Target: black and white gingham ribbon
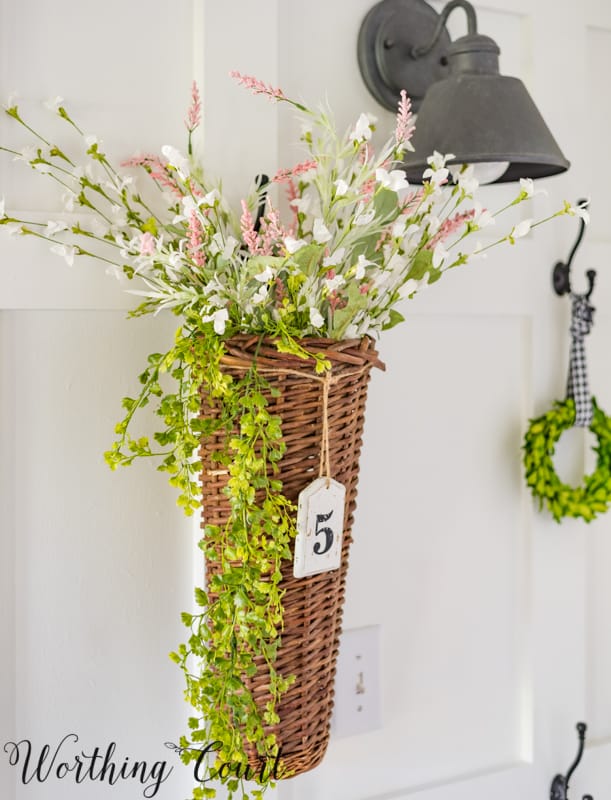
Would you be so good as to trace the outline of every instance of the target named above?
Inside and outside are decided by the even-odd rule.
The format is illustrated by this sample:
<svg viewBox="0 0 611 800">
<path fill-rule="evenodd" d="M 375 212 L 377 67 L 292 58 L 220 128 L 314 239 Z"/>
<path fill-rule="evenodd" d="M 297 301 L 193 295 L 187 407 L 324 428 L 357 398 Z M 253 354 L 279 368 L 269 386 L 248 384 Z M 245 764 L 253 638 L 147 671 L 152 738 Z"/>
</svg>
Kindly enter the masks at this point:
<svg viewBox="0 0 611 800">
<path fill-rule="evenodd" d="M 567 398 L 574 398 L 576 414 L 574 425 L 581 427 L 589 427 L 592 420 L 592 402 L 588 385 L 584 338 L 591 330 L 593 319 L 593 309 L 585 295 L 579 295 L 571 293 L 572 307 L 570 332 L 572 337 L 567 390 Z"/>
</svg>

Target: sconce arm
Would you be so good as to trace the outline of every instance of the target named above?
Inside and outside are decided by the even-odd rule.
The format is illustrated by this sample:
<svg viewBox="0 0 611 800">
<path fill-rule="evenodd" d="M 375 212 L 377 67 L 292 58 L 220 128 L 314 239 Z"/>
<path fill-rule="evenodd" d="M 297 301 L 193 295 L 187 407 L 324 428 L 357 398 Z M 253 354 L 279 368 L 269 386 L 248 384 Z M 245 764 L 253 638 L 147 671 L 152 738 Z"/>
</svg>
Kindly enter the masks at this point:
<svg viewBox="0 0 611 800">
<path fill-rule="evenodd" d="M 454 9 L 459 7 L 465 10 L 467 15 L 468 29 L 468 34 L 472 35 L 477 33 L 477 22 L 475 10 L 472 5 L 468 0 L 450 0 L 441 11 L 434 31 L 430 42 L 423 46 L 414 46 L 411 50 L 411 56 L 416 59 L 426 55 L 431 51 L 439 38 L 450 14 Z"/>
</svg>

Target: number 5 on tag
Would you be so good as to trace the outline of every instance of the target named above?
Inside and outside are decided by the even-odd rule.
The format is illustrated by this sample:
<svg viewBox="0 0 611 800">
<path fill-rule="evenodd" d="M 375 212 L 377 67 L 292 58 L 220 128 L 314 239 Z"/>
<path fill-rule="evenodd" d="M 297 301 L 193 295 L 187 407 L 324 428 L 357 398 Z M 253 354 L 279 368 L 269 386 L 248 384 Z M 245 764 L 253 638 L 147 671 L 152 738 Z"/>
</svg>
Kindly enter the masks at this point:
<svg viewBox="0 0 611 800">
<path fill-rule="evenodd" d="M 297 526 L 297 534 L 295 542 L 294 576 L 298 578 L 338 569 L 341 562 L 341 550 L 343 533 L 345 494 L 345 487 L 336 481 L 321 476 L 300 493 L 298 501 Z"/>
</svg>

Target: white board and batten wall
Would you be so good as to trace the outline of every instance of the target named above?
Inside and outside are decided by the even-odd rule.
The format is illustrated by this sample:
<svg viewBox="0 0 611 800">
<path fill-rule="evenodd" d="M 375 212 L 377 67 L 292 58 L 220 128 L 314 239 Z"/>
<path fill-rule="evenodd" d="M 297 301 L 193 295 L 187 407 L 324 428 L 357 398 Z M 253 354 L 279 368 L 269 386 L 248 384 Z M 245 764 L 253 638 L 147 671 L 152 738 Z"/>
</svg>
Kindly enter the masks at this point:
<svg viewBox="0 0 611 800">
<path fill-rule="evenodd" d="M 527 419 L 563 395 L 566 375 L 568 304 L 550 291 L 550 268 L 569 253 L 577 223 L 565 218 L 539 230 L 520 246 L 491 252 L 488 259 L 456 271 L 405 307 L 409 321 L 386 334 L 379 346 L 388 369 L 372 379 L 345 618 L 346 628 L 380 625 L 383 728 L 365 735 L 333 740 L 321 768 L 277 788 L 279 800 L 483 800 L 544 799 L 554 772 L 565 770 L 574 756 L 576 720 L 588 721 L 590 743 L 573 781 L 573 796 L 609 797 L 611 787 L 611 518 L 558 525 L 535 512 L 523 486 L 519 450 Z M 178 613 L 190 606 L 193 576 L 199 571 L 196 531 L 175 507 L 173 492 L 150 464 L 112 475 L 103 463 L 122 396 L 131 393 L 147 353 L 160 349 L 172 329 L 172 319 L 125 321 L 131 301 L 95 262 L 69 267 L 38 242 L 0 238 L 0 743 L 18 736 L 52 743 L 74 729 L 86 746 L 116 740 L 121 755 L 152 760 L 172 757 L 162 745 L 180 734 L 187 710 L 181 699 L 182 677 L 165 655 L 183 638 Z M 98 134 L 116 159 L 184 141 L 183 119 L 192 78 L 199 80 L 204 98 L 206 159 L 236 199 L 255 174 L 295 163 L 298 130 L 291 115 L 231 84 L 229 69 L 255 75 L 313 103 L 327 97 L 342 128 L 367 108 L 390 127 L 392 119 L 366 92 L 355 61 L 356 36 L 370 0 L 269 0 L 106 2 L 102 8 L 60 0 L 53 3 L 1 0 L 2 94 L 16 90 L 35 105 L 60 93 L 87 130 Z M 592 384 L 602 406 L 610 409 L 611 237 L 607 144 L 611 113 L 607 84 L 611 66 L 611 7 L 602 0 L 559 4 L 546 0 L 489 0 L 475 3 L 481 29 L 501 45 L 501 71 L 523 78 L 573 167 L 566 175 L 540 182 L 550 193 L 535 199 L 533 216 L 542 217 L 565 198 L 592 197 L 592 223 L 575 265 L 577 288 L 586 269 L 597 268 L 595 327 L 588 343 Z M 133 785 L 22 784 L 0 750 L 0 795 L 11 800 L 140 797 Z M 5 157 L 0 164 L 0 184 L 8 206 L 34 218 L 53 219 L 60 202 L 42 181 Z M 177 768 L 157 796 L 185 796 L 191 781 L 187 770 Z M 492 208 L 504 204 L 515 189 L 493 186 L 481 195 Z M 6 119 L 0 127 L 2 143 L 19 141 Z M 578 441 L 570 457 L 581 470 L 583 450 Z M 457 11 L 451 25 L 460 34 L 464 22 Z"/>
</svg>

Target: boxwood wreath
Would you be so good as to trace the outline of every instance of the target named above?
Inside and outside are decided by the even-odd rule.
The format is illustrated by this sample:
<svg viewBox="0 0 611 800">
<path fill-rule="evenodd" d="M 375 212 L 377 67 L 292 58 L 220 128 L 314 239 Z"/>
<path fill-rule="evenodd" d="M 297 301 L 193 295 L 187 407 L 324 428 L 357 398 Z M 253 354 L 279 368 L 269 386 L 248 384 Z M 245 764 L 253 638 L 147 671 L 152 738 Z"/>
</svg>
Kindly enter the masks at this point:
<svg viewBox="0 0 611 800">
<path fill-rule="evenodd" d="M 525 436 L 523 458 L 527 483 L 533 495 L 539 502 L 540 510 L 545 505 L 558 523 L 564 517 L 581 517 L 588 523 L 599 514 L 607 511 L 611 497 L 611 419 L 598 406 L 592 397 L 593 415 L 589 429 L 597 439 L 597 446 L 593 448 L 597 454 L 596 470 L 584 477 L 582 485 L 574 487 L 563 482 L 557 474 L 553 461 L 555 446 L 564 431 L 572 427 L 575 420 L 575 401 L 570 398 L 563 401 L 557 401 L 552 409 L 538 418 L 532 420 Z"/>
<path fill-rule="evenodd" d="M 123 399 L 124 418 L 116 427 L 117 439 L 105 457 L 112 469 L 153 457 L 178 491 L 178 502 L 187 514 L 200 511 L 200 439 L 221 429 L 226 432 L 226 449 L 218 454 L 219 468 L 230 472 L 226 489 L 232 511 L 225 527 L 206 525 L 200 547 L 207 556 L 220 559 L 220 571 L 194 593 L 199 611 L 181 615 L 189 636 L 171 656 L 184 672 L 187 700 L 194 709 L 179 747 L 182 760 L 198 763 L 194 800 L 215 796 L 215 785 L 224 785 L 230 798 L 259 798 L 280 772 L 249 770 L 244 741 L 254 743 L 264 763 L 278 758 L 278 742 L 269 727 L 278 722 L 278 704 L 293 679 L 274 670 L 283 627 L 283 593 L 280 566 L 291 554 L 290 545 L 295 533 L 295 508 L 284 495 L 278 469 L 284 450 L 281 419 L 267 410 L 273 389 L 254 365 L 238 379 L 220 369 L 227 339 L 241 332 L 274 339 L 277 349 L 314 362 L 319 374 L 330 366 L 314 345 L 319 337 L 340 340 L 376 336 L 404 319 L 396 307 L 441 278 L 444 273 L 499 243 L 512 243 L 546 220 L 511 223 L 490 244 L 467 246 L 473 235 L 534 195 L 533 181 L 523 179 L 515 197 L 494 214 L 473 199 L 478 186 L 471 167 L 455 167 L 452 176 L 446 162 L 451 156 L 433 153 L 421 187 L 411 188 L 398 166 L 414 130 L 409 101 L 403 92 L 392 137 L 377 150 L 372 146 L 375 118 L 363 113 L 344 134 L 338 133 L 328 110 L 313 111 L 253 77 L 233 75 L 253 92 L 290 106 L 301 118 L 307 159 L 273 176 L 270 189 L 254 183 L 237 216 L 194 154 L 192 137 L 200 122 L 201 104 L 195 83 L 185 124 L 188 132 L 187 154 L 165 145 L 161 155 L 139 155 L 115 169 L 97 136 L 85 135 L 58 97 L 46 106 L 71 135 L 43 135 L 25 120 L 17 105 L 9 101 L 6 111 L 31 137 L 23 149 L 1 148 L 53 181 L 61 191 L 66 215 L 45 223 L 21 219 L 0 207 L 0 222 L 9 233 L 43 240 L 70 265 L 80 257 L 95 259 L 130 292 L 144 299 L 131 316 L 171 312 L 180 319 L 175 339 L 166 352 L 152 354 L 139 377 L 139 393 Z M 570 419 L 567 403 L 532 427 L 527 452 L 531 484 L 551 502 L 554 513 L 567 509 L 594 513 L 609 497 L 608 420 L 598 411 L 594 425 L 600 440 L 599 470 L 587 482 L 588 500 L 561 492 L 549 498 L 546 492 L 555 485 L 548 455 L 555 436 Z M 261 710 L 245 684 L 262 660 L 269 670 L 269 702 Z M 135 415 L 151 403 L 161 428 L 151 439 L 133 433 Z M 283 224 L 274 195 L 285 188 L 292 219 Z M 202 392 L 219 407 L 218 419 L 200 418 Z M 135 187 L 134 169 L 146 172 L 155 191 L 144 193 Z M 214 743 L 212 758 L 199 764 L 203 743 Z M 550 217 L 581 212 L 567 203 Z M 305 339 L 314 343 L 309 352 L 300 342 Z"/>
</svg>

